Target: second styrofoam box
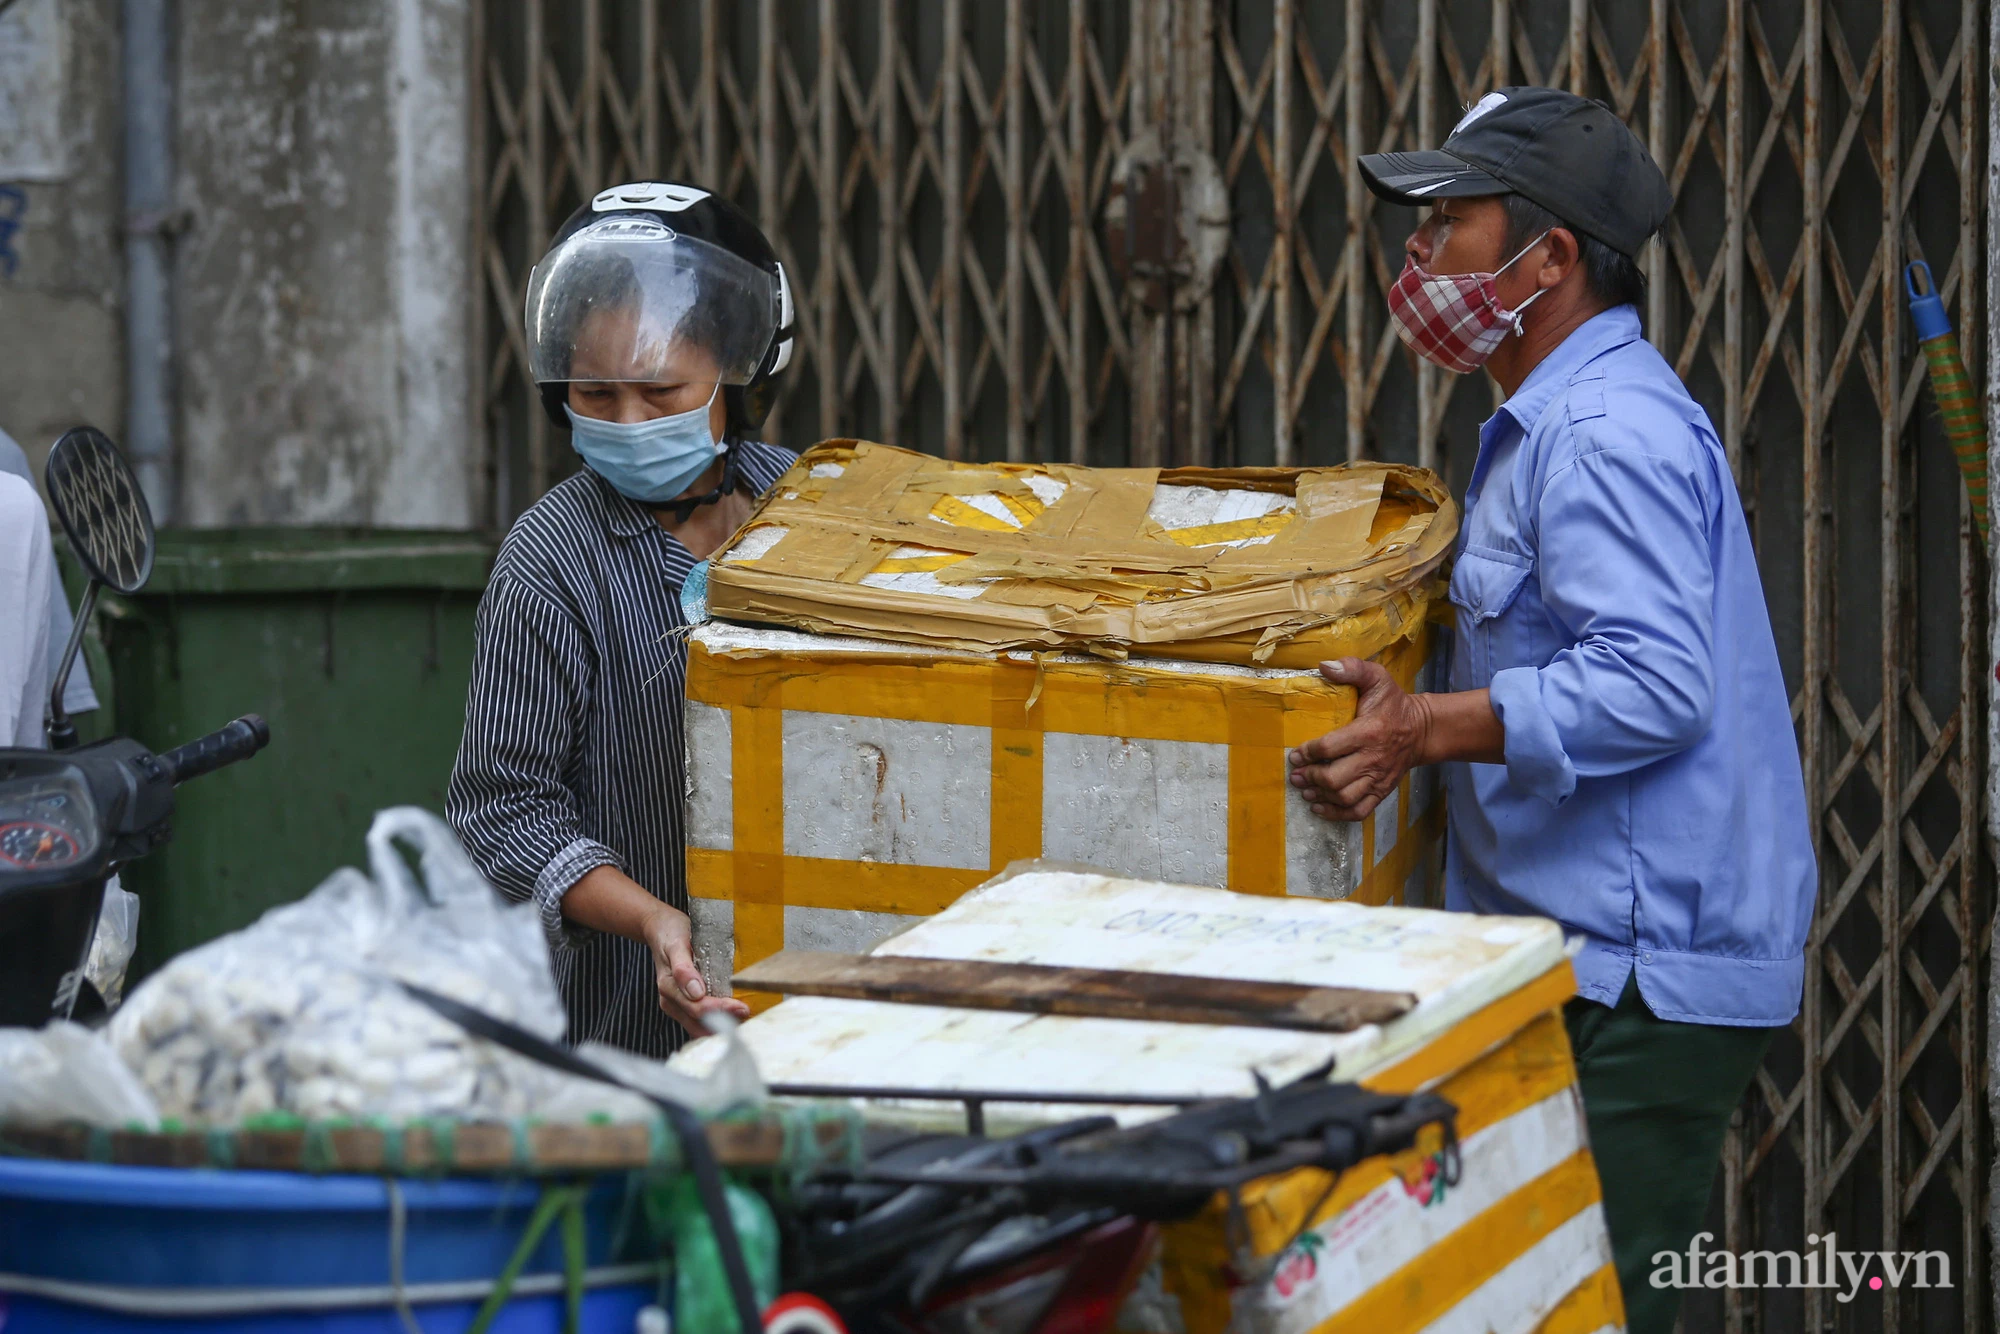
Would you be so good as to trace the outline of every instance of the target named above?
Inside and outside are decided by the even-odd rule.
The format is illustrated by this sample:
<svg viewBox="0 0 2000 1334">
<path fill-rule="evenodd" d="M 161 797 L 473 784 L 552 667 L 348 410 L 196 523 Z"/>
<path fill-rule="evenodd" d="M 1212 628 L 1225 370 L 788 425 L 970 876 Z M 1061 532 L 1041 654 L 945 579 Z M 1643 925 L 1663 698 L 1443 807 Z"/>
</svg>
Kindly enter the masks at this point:
<svg viewBox="0 0 2000 1334">
<path fill-rule="evenodd" d="M 697 957 L 712 989 L 726 993 L 731 973 L 782 948 L 859 952 L 920 917 L 933 914 L 1014 861 L 1034 857 L 1088 864 L 1128 876 L 1260 893 L 1379 903 L 1434 901 L 1442 823 L 1442 795 L 1427 769 L 1413 772 L 1367 822 L 1343 826 L 1318 820 L 1287 783 L 1286 750 L 1352 719 L 1353 692 L 1328 686 L 1315 672 L 1160 660 L 1115 662 L 1078 655 L 985 654 L 710 622 L 691 636 L 687 682 L 688 864 Z M 1407 689 L 1428 688 L 1435 631 L 1421 620 L 1379 657 Z"/>
</svg>

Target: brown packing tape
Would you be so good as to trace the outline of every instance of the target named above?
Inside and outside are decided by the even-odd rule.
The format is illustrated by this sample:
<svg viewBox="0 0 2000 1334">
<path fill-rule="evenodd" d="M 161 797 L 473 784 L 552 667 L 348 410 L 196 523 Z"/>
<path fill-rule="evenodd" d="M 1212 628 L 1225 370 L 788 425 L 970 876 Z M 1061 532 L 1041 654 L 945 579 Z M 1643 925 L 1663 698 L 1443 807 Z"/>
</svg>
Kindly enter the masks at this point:
<svg viewBox="0 0 2000 1334">
<path fill-rule="evenodd" d="M 1209 597 L 1135 603 L 1110 602 L 1100 597 L 1079 608 L 1069 598 L 1036 599 L 1035 603 L 961 599 L 823 580 L 802 580 L 747 565 L 718 566 L 711 571 L 710 611 L 723 618 L 931 643 L 950 642 L 987 648 L 1058 647 L 1090 640 L 1149 646 L 1236 635 L 1295 620 L 1302 629 L 1336 616 L 1361 613 L 1392 598 L 1399 590 L 1374 583 L 1306 589 L 1279 580 L 1218 591 Z"/>
<path fill-rule="evenodd" d="M 821 603 L 779 597 L 754 599 L 738 619 L 777 623 L 820 634 L 853 634 L 890 641 L 922 643 L 929 647 L 981 653 L 1010 648 L 1037 650 L 1071 649 L 1124 656 L 1130 641 L 1065 633 L 1025 613 L 1012 623 L 1012 633 L 981 639 L 970 636 L 991 627 L 931 614 L 938 600 L 895 590 L 869 590 L 882 595 L 876 607 L 858 607 L 840 619 L 830 619 Z M 1322 661 L 1350 656 L 1371 658 L 1405 634 L 1407 624 L 1428 618 L 1437 623 L 1443 583 L 1435 578 L 1425 586 L 1388 598 L 1365 610 L 1347 616 L 1301 619 L 1297 632 L 1276 642 L 1262 659 L 1258 655 L 1262 631 L 1244 631 L 1177 640 L 1157 640 L 1138 647 L 1143 656 L 1279 668 L 1312 668 Z M 1004 615 L 1000 606 L 988 610 Z"/>
<path fill-rule="evenodd" d="M 1160 644 L 1280 628 L 1287 636 L 1328 617 L 1358 612 L 1423 580 L 1447 555 L 1456 532 L 1457 512 L 1435 475 L 1398 465 L 1370 464 L 1319 470 L 1090 470 L 1061 465 L 959 465 L 889 447 L 838 441 L 814 448 L 795 465 L 753 522 L 785 526 L 787 535 L 757 562 L 718 563 L 711 571 L 710 604 L 716 615 L 887 637 L 987 647 Z M 1298 491 L 1300 514 L 1268 543 L 1243 547 L 1190 547 L 1171 539 L 1146 517 L 1157 482 Z M 1019 478 L 1038 472 L 1065 484 L 1065 494 L 1021 528 L 956 526 L 934 517 L 935 498 L 1026 488 Z M 862 583 L 870 556 L 900 544 L 967 556 L 934 572 L 942 582 L 996 581 L 972 599 L 876 588 Z M 819 462 L 838 462 L 845 471 L 810 495 L 811 468 Z"/>
<path fill-rule="evenodd" d="M 972 495 L 990 493 L 1032 496 L 1033 492 L 1016 475 L 1003 471 L 967 469 L 947 472 L 925 471 L 913 476 L 906 488 L 907 492 L 930 495 Z"/>
<path fill-rule="evenodd" d="M 1252 564 L 1262 566 L 1273 554 L 1307 550 L 1315 560 L 1346 562 L 1346 553 L 1368 552 L 1376 515 L 1380 506 L 1387 473 L 1358 476 L 1302 475 L 1295 490 L 1297 508 L 1293 522 L 1264 546 L 1235 548 L 1225 552 L 1224 565 Z"/>
</svg>

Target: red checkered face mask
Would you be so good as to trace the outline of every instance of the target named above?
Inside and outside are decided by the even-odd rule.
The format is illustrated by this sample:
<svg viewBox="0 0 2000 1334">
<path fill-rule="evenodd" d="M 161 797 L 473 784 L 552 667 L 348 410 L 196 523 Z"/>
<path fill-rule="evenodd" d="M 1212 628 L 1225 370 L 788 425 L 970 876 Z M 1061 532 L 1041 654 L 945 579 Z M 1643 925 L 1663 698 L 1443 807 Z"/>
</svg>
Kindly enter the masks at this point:
<svg viewBox="0 0 2000 1334">
<path fill-rule="evenodd" d="M 1424 358 L 1447 370 L 1464 375 L 1481 368 L 1509 333 L 1522 333 L 1521 314 L 1545 289 L 1536 291 L 1513 312 L 1499 305 L 1496 278 L 1543 239 L 1538 237 L 1492 273 L 1430 274 L 1410 258 L 1388 295 L 1388 306 L 1400 339 Z"/>
</svg>

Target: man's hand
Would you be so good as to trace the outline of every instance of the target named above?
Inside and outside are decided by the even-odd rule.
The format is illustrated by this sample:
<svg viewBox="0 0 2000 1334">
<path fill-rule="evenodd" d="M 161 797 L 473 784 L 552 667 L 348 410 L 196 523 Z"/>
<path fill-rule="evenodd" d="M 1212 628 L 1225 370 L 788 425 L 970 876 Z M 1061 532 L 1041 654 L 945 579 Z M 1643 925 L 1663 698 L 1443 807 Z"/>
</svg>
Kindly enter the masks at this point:
<svg viewBox="0 0 2000 1334">
<path fill-rule="evenodd" d="M 1289 752 L 1290 784 L 1300 790 L 1315 815 L 1334 821 L 1359 821 L 1369 816 L 1412 766 L 1423 762 L 1431 721 L 1425 697 L 1408 695 L 1381 664 L 1352 657 L 1320 664 L 1319 671 L 1328 682 L 1355 688 L 1358 696 L 1355 721 Z"/>
<path fill-rule="evenodd" d="M 658 904 L 645 932 L 644 941 L 652 953 L 656 971 L 656 985 L 661 1009 L 687 1029 L 693 1038 L 707 1034 L 705 1015 L 724 1012 L 741 1021 L 749 1016 L 748 1006 L 734 998 L 709 995 L 692 955 L 691 924 L 687 915 L 665 904 Z"/>
</svg>

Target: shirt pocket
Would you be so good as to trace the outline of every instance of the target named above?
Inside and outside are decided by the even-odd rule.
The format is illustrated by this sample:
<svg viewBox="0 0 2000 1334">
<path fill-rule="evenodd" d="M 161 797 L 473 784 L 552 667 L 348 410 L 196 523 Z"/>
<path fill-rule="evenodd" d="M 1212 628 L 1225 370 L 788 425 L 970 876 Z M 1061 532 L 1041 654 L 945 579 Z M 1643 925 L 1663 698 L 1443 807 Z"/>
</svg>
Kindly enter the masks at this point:
<svg viewBox="0 0 2000 1334">
<path fill-rule="evenodd" d="M 1503 617 L 1515 603 L 1532 570 L 1531 558 L 1487 547 L 1469 547 L 1458 557 L 1449 586 L 1449 598 L 1459 610 L 1457 629 L 1459 650 L 1454 690 L 1485 688 L 1496 671 L 1515 664 L 1505 646 Z"/>
</svg>

